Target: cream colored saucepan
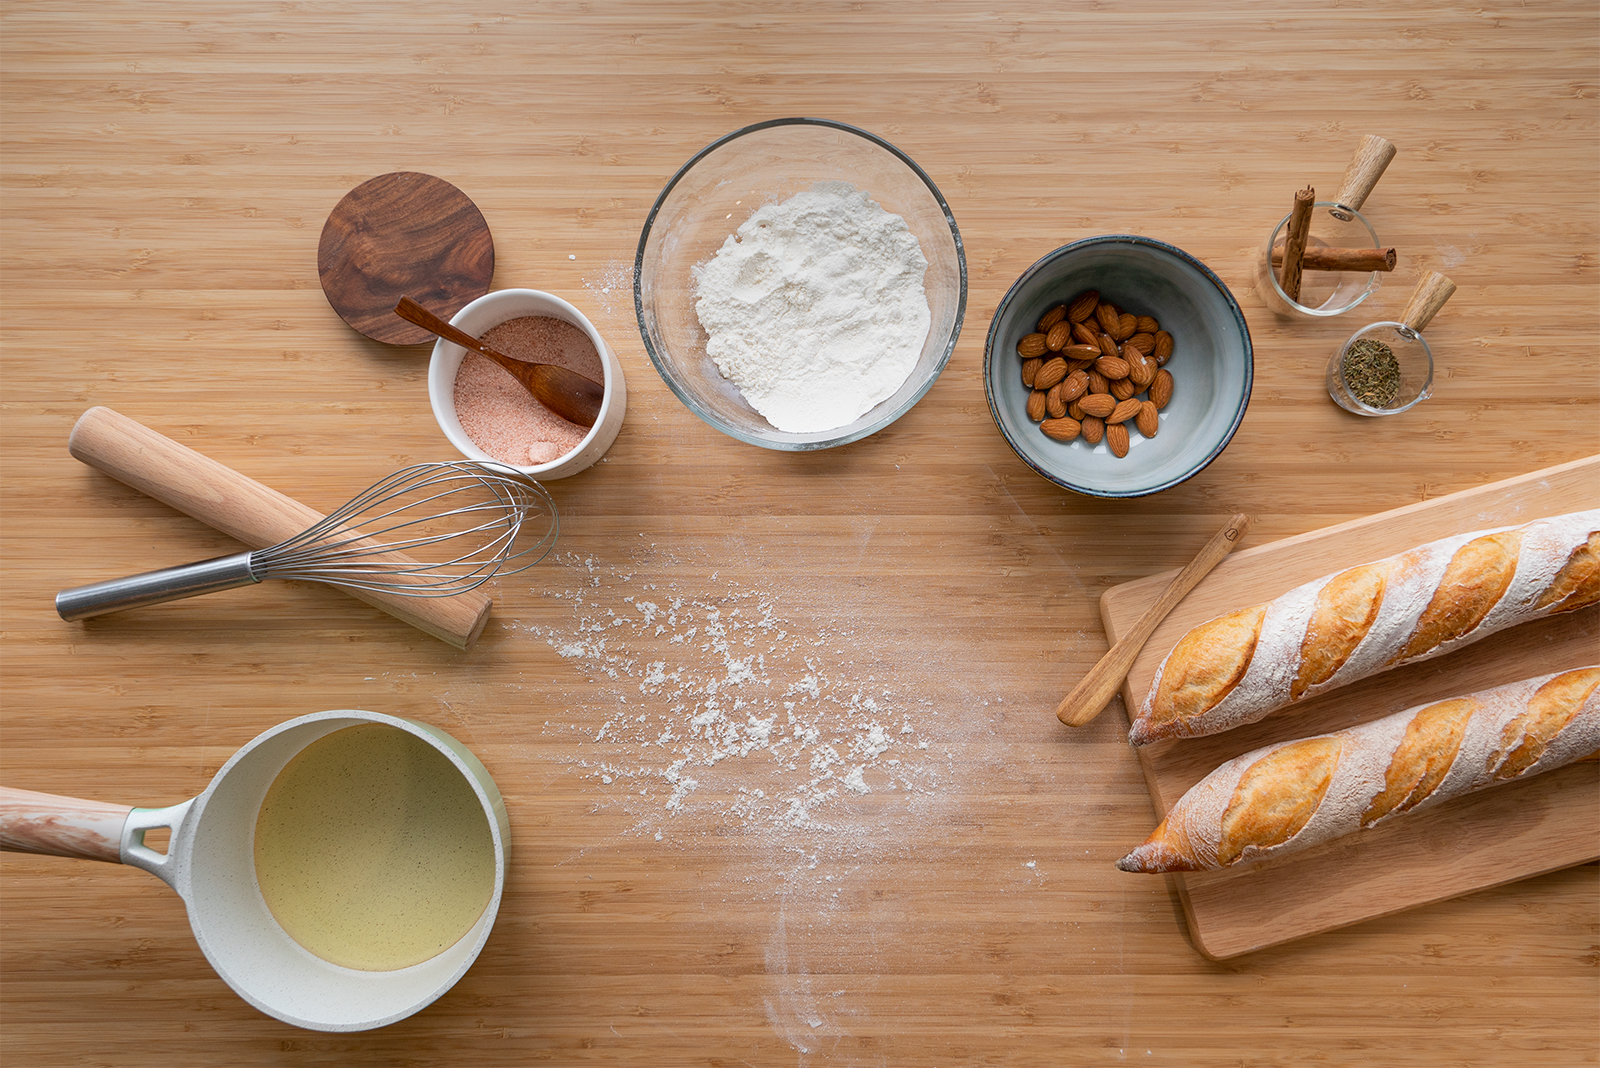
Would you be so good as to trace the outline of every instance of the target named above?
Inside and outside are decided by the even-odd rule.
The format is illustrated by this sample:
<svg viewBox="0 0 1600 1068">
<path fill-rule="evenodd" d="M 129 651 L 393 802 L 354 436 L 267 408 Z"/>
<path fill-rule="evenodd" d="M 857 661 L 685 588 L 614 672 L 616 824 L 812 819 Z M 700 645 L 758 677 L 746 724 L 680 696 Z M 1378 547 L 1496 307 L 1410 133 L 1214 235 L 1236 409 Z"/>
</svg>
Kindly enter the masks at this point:
<svg viewBox="0 0 1600 1068">
<path fill-rule="evenodd" d="M 319 712 L 285 722 L 256 737 L 227 761 L 201 795 L 166 808 L 137 808 L 0 787 L 0 849 L 124 863 L 145 869 L 167 882 L 184 899 L 195 938 L 213 968 L 241 997 L 260 1010 L 296 1026 L 321 1031 L 355 1031 L 383 1026 L 415 1013 L 445 993 L 470 967 L 487 939 L 501 900 L 509 853 L 509 822 L 501 795 L 481 762 L 451 736 L 421 723 L 365 710 Z M 279 914 L 309 925 L 301 937 L 314 946 L 317 924 L 340 923 L 342 914 L 314 898 L 297 914 L 284 905 L 270 907 L 265 896 L 286 883 L 263 878 L 267 826 L 296 828 L 299 819 L 313 831 L 337 826 L 337 814 L 317 816 L 321 798 L 282 794 L 276 781 L 314 781 L 285 769 L 315 767 L 313 754 L 375 740 L 399 755 L 373 773 L 397 783 L 401 808 L 428 804 L 411 782 L 420 767 L 442 782 L 462 827 L 480 841 L 478 891 L 487 902 L 455 941 L 433 955 L 399 968 L 336 962 L 309 950 L 286 931 Z M 439 859 L 397 831 L 375 831 L 376 869 L 378 892 L 395 889 L 389 882 Z M 172 832 L 165 854 L 144 844 L 146 833 L 163 828 Z M 446 858 L 452 875 L 463 863 L 453 855 Z M 355 727 L 368 733 L 329 737 Z M 366 813 L 362 825 L 381 823 Z"/>
</svg>

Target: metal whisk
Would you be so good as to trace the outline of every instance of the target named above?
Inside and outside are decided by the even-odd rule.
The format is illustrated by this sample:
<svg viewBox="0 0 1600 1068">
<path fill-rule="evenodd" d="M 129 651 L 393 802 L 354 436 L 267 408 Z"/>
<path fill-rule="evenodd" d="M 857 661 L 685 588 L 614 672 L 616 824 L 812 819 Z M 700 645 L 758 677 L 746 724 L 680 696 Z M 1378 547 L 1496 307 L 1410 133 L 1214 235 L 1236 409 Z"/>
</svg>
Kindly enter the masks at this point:
<svg viewBox="0 0 1600 1068">
<path fill-rule="evenodd" d="M 75 620 L 252 584 L 270 578 L 315 581 L 353 589 L 421 597 L 447 597 L 473 590 L 497 575 L 512 575 L 536 564 L 546 555 L 557 537 L 558 519 L 554 503 L 543 487 L 506 467 L 465 461 L 421 464 L 403 469 L 377 483 L 305 531 L 274 546 L 64 590 L 56 596 L 56 609 L 63 619 Z M 412 559 L 408 553 L 450 543 L 450 559 L 429 562 Z"/>
</svg>

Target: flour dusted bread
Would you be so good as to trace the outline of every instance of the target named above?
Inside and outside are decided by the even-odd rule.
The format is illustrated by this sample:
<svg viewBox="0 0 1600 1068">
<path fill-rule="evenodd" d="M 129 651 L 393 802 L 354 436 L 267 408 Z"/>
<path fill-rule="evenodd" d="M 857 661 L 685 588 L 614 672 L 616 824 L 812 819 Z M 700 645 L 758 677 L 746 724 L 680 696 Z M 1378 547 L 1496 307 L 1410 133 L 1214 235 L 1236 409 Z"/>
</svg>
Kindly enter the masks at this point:
<svg viewBox="0 0 1600 1068">
<path fill-rule="evenodd" d="M 1262 719 L 1282 707 L 1395 666 L 1447 653 L 1507 627 L 1600 602 L 1600 509 L 1537 520 L 1524 525 L 1458 535 L 1305 583 L 1274 600 L 1220 616 L 1189 631 L 1167 655 L 1133 721 L 1129 741 L 1138 746 L 1166 738 L 1208 735 Z"/>
<path fill-rule="evenodd" d="M 1531 679 L 1461 697 L 1423 705 L 1346 730 L 1257 749 L 1223 765 L 1186 792 L 1147 841 L 1117 863 L 1120 870 L 1151 873 L 1209 870 L 1293 852 L 1371 827 L 1473 791 L 1562 766 L 1600 751 L 1600 667 L 1591 666 Z"/>
</svg>

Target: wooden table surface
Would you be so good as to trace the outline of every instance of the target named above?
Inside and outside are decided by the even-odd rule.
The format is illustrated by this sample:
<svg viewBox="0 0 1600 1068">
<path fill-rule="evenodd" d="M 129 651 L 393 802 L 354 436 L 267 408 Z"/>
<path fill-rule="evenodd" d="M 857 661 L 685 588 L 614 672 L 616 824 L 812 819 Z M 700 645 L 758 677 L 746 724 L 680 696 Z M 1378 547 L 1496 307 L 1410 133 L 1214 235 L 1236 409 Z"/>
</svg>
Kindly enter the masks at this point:
<svg viewBox="0 0 1600 1068">
<path fill-rule="evenodd" d="M 1233 511 L 1254 513 L 1251 546 L 1597 453 L 1600 57 L 1594 4 L 1072 2 L 1053 5 L 560 3 L 509 5 L 10 0 L 0 10 L 0 547 L 1 781 L 10 786 L 151 806 L 194 796 L 235 749 L 276 722 L 323 709 L 365 708 L 433 722 L 479 753 L 508 799 L 514 839 L 506 899 L 484 954 L 454 989 L 418 1015 L 380 1031 L 336 1036 L 293 1029 L 247 1007 L 206 965 L 175 893 L 132 867 L 11 854 L 0 860 L 0 1053 L 6 1065 L 412 1065 L 1594 1064 L 1600 1039 L 1600 878 L 1587 864 L 1213 964 L 1193 948 L 1172 886 L 1111 867 L 1154 819 L 1120 705 L 1073 734 L 1051 712 L 1106 647 L 1096 601 L 1107 587 L 1182 565 Z M 233 550 L 229 539 L 69 458 L 66 434 L 84 409 L 105 404 L 321 510 L 400 465 L 452 455 L 427 406 L 424 346 L 397 349 L 363 338 L 335 316 L 317 283 L 317 237 L 338 199 L 365 179 L 399 169 L 445 177 L 474 199 L 495 237 L 495 286 L 552 290 L 585 311 L 622 357 L 631 391 L 626 426 L 600 465 L 550 486 L 563 518 L 557 551 L 537 569 L 499 584 L 483 640 L 462 653 L 331 589 L 271 584 L 79 624 L 55 616 L 58 588 Z M 793 456 L 747 447 L 701 424 L 661 383 L 634 321 L 630 273 L 641 225 L 662 185 L 694 151 L 744 124 L 787 115 L 823 116 L 872 130 L 914 157 L 948 198 L 967 246 L 970 292 L 961 340 L 936 387 L 889 430 L 835 451 Z M 1256 343 L 1254 400 L 1230 449 L 1194 480 L 1151 498 L 1111 503 L 1062 492 L 1024 467 L 996 431 L 981 388 L 983 336 L 1017 274 L 1060 243 L 1110 231 L 1153 235 L 1203 258 L 1239 297 Z M 1355 315 L 1309 325 L 1275 319 L 1255 292 L 1250 261 L 1300 185 L 1334 190 L 1362 133 L 1400 147 L 1365 211 L 1401 265 Z M 1365 321 L 1394 317 L 1422 270 L 1445 271 L 1460 288 L 1427 331 L 1438 361 L 1436 396 L 1403 417 L 1369 422 L 1337 410 L 1321 384 L 1328 354 Z M 694 726 L 695 716 L 744 726 L 733 745 Z"/>
</svg>

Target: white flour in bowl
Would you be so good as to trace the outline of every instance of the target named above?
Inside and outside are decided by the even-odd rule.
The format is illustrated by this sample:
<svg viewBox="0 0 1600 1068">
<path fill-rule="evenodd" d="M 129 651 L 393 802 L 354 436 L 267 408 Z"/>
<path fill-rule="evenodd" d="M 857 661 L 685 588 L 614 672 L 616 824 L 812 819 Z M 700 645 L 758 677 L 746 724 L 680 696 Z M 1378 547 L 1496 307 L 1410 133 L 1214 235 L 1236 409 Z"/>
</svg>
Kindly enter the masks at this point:
<svg viewBox="0 0 1600 1068">
<path fill-rule="evenodd" d="M 847 425 L 896 392 L 915 368 L 932 320 L 923 284 L 928 262 L 902 217 L 888 212 L 855 187 L 843 182 L 825 182 L 779 203 L 762 206 L 732 234 L 710 260 L 694 269 L 697 315 L 708 336 L 706 351 L 754 408 L 779 430 L 794 433 L 822 432 Z"/>
</svg>

